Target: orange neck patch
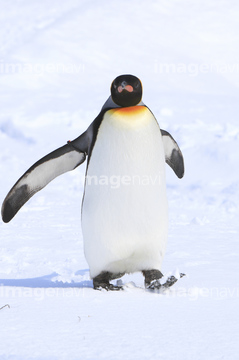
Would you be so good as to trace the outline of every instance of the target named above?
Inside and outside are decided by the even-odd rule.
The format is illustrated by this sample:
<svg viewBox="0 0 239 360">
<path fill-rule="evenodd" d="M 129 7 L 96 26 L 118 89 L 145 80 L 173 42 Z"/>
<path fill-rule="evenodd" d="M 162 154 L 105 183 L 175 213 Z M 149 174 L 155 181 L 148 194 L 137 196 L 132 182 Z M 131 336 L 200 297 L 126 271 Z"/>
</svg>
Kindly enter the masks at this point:
<svg viewBox="0 0 239 360">
<path fill-rule="evenodd" d="M 138 113 L 142 113 L 142 111 L 146 110 L 146 107 L 144 106 L 133 106 L 129 107 L 125 107 L 113 109 L 110 111 L 117 112 L 118 114 L 127 115 L 136 115 Z"/>
</svg>

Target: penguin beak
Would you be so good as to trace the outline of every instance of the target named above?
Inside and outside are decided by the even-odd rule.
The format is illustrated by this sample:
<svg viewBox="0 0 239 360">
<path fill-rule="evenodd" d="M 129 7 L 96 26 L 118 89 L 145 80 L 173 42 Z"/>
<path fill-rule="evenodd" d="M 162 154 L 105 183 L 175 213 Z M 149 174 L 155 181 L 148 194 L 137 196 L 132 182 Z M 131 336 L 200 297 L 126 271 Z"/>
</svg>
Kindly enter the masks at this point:
<svg viewBox="0 0 239 360">
<path fill-rule="evenodd" d="M 127 84 L 123 82 L 118 88 L 119 89 L 117 89 L 120 94 L 123 90 L 125 90 L 129 92 L 133 92 L 133 88 L 132 86 Z"/>
</svg>

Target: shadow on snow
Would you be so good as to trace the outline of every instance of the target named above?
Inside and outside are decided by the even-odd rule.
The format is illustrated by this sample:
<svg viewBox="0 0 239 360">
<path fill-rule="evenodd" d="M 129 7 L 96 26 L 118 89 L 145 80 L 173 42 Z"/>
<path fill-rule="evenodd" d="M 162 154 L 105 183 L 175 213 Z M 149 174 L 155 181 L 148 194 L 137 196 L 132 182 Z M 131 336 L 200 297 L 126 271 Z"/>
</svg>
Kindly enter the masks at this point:
<svg viewBox="0 0 239 360">
<path fill-rule="evenodd" d="M 54 273 L 47 275 L 39 277 L 34 278 L 18 279 L 0 279 L 0 285 L 3 286 L 27 287 L 34 288 L 92 288 L 93 286 L 92 280 L 84 280 L 77 282 L 72 281 L 72 282 L 55 281 L 51 279 L 53 279 L 60 274 L 55 272 Z M 76 275 L 86 276 L 90 273 L 88 269 L 84 269 L 76 272 Z"/>
</svg>

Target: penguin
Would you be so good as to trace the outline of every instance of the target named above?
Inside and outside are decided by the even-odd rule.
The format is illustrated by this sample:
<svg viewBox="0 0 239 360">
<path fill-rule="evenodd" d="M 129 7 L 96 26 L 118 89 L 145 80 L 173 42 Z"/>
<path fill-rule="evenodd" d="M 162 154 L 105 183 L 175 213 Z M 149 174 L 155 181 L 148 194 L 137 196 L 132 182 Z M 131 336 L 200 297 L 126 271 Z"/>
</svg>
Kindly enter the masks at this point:
<svg viewBox="0 0 239 360">
<path fill-rule="evenodd" d="M 167 131 L 160 129 L 158 122 L 151 111 L 142 101 L 142 85 L 140 80 L 135 76 L 127 74 L 116 77 L 111 85 L 111 94 L 103 106 L 99 114 L 84 133 L 72 141 L 68 141 L 65 145 L 48 154 L 30 167 L 15 184 L 8 193 L 2 205 L 2 218 L 5 223 L 9 222 L 29 199 L 56 177 L 79 166 L 87 159 L 84 191 L 82 203 L 81 222 L 84 244 L 84 251 L 89 267 L 94 289 L 119 290 L 123 287 L 119 285 L 113 285 L 110 281 L 121 277 L 126 273 L 143 272 L 146 288 L 159 289 L 161 285 L 160 280 L 163 275 L 161 271 L 167 242 L 168 224 L 168 215 L 166 191 L 165 162 L 170 166 L 179 179 L 184 176 L 184 162 L 182 152 L 174 139 Z"/>
</svg>

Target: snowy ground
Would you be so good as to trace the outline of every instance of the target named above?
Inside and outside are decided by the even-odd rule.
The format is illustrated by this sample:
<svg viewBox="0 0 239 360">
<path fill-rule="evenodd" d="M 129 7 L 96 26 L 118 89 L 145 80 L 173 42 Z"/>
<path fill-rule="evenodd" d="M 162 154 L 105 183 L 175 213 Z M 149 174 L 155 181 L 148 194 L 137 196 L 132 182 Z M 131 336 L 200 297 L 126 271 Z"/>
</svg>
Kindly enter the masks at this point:
<svg viewBox="0 0 239 360">
<path fill-rule="evenodd" d="M 163 266 L 164 274 L 177 269 L 188 274 L 169 291 L 162 294 L 146 292 L 143 288 L 143 278 L 141 274 L 127 275 L 122 279 L 127 289 L 123 292 L 110 293 L 93 291 L 84 252 L 79 218 L 83 187 L 84 165 L 74 171 L 56 179 L 26 204 L 10 224 L 0 223 L 0 307 L 10 304 L 0 310 L 0 359 L 78 359 L 164 359 L 168 360 L 227 359 L 238 359 L 239 238 L 238 208 L 239 198 L 238 166 L 239 60 L 239 5 L 233 1 L 176 0 L 146 1 L 90 1 L 76 0 L 60 1 L 1 0 L 0 26 L 0 139 L 1 201 L 15 182 L 36 160 L 82 133 L 95 117 L 108 96 L 111 82 L 118 74 L 131 73 L 141 78 L 144 86 L 144 101 L 155 114 L 161 127 L 171 133 L 179 143 L 185 158 L 186 173 L 182 180 L 178 180 L 171 170 L 167 169 L 170 224 L 168 247 Z"/>
</svg>

